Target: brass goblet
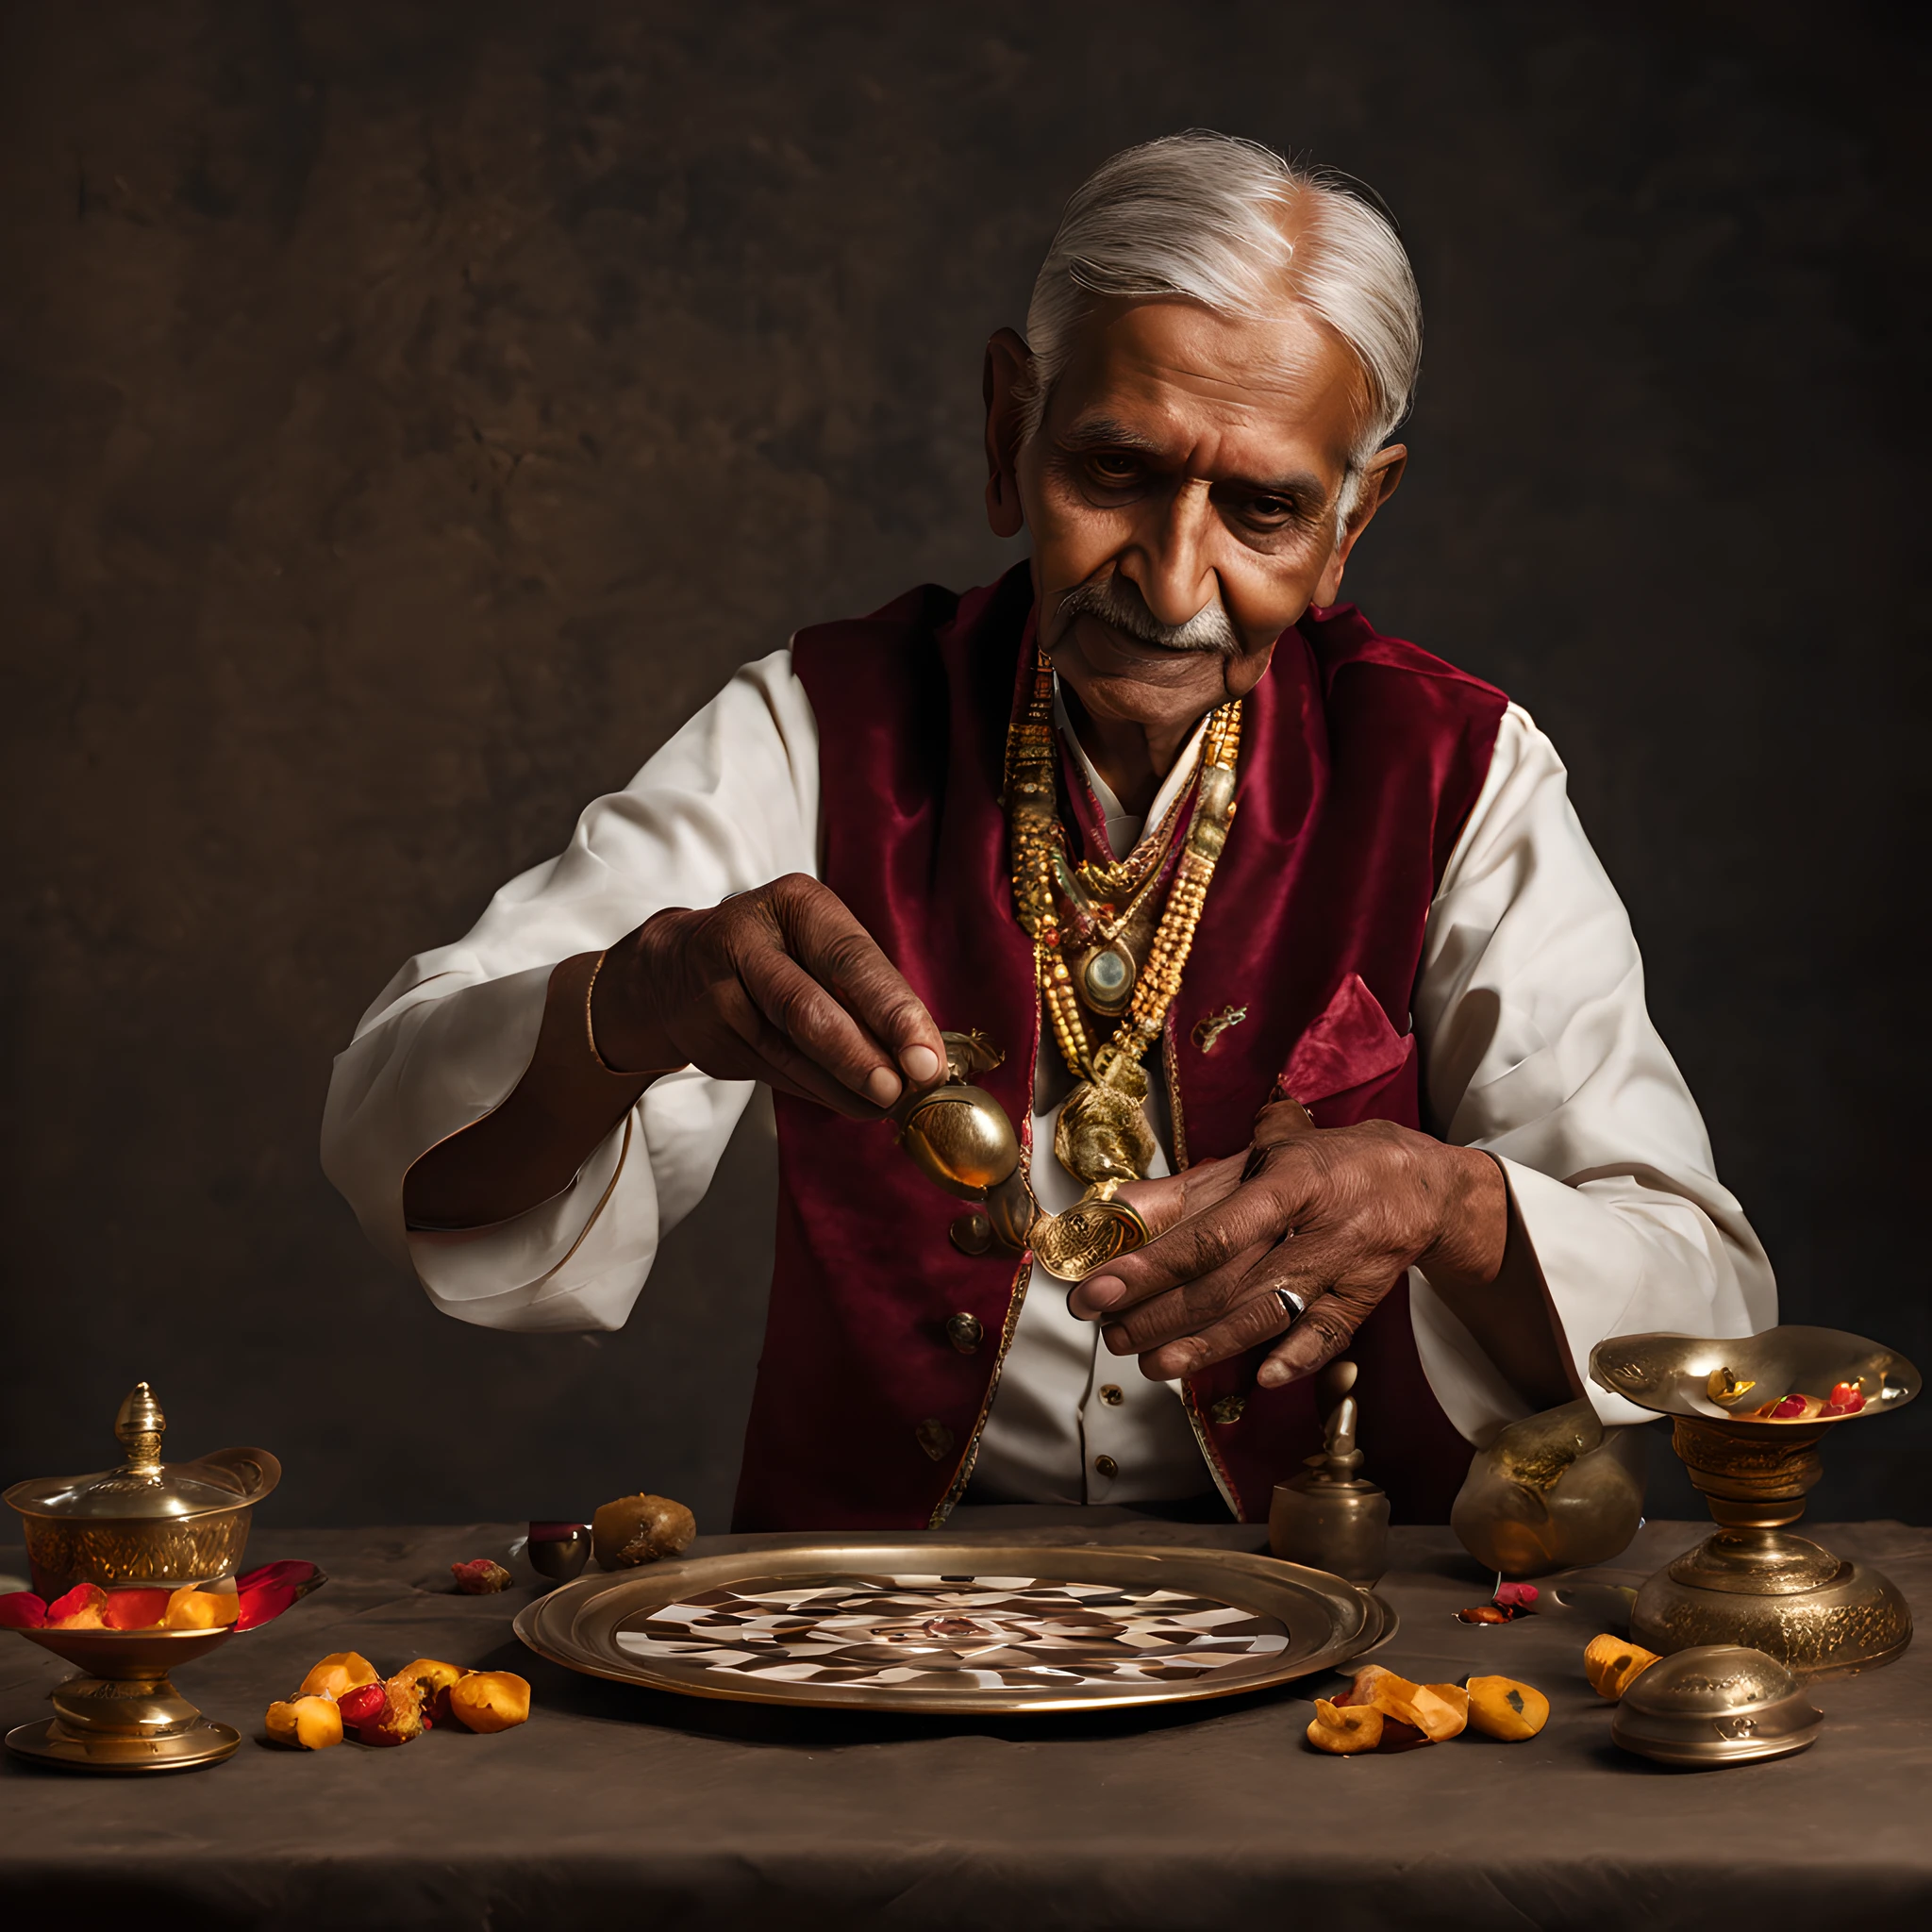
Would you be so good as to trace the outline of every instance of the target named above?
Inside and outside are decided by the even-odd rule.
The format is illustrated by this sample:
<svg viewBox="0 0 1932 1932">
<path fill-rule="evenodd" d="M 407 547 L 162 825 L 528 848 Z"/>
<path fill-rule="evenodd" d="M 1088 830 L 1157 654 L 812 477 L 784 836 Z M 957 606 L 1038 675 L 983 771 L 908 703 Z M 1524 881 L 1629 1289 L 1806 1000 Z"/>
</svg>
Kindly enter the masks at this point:
<svg viewBox="0 0 1932 1932">
<path fill-rule="evenodd" d="M 1853 1671 L 1893 1659 L 1911 1640 L 1911 1615 L 1900 1592 L 1880 1572 L 1839 1557 L 1791 1529 L 1821 1474 L 1820 1444 L 1834 1428 L 1899 1409 L 1918 1394 L 1922 1377 L 1910 1362 L 1878 1343 L 1840 1331 L 1792 1324 L 1733 1340 L 1647 1334 L 1607 1339 L 1591 1355 L 1591 1378 L 1612 1392 L 1674 1421 L 1674 1446 L 1719 1526 L 1711 1536 L 1649 1579 L 1638 1595 L 1632 1621 L 1633 1640 L 1662 1654 L 1706 1644 L 1739 1644 L 1764 1652 L 1805 1679 Z M 1790 1395 L 1820 1397 L 1843 1383 L 1863 1397 L 1855 1412 L 1801 1414 L 1785 1421 L 1755 1413 Z"/>
<path fill-rule="evenodd" d="M 93 1772 L 142 1772 L 192 1769 L 223 1761 L 237 1750 L 242 1735 L 232 1727 L 208 1719 L 170 1682 L 171 1670 L 212 1651 L 235 1633 L 232 1625 L 205 1630 L 21 1629 L 18 1633 L 77 1667 L 81 1674 L 62 1681 L 50 1694 L 57 1717 L 15 1727 L 5 1739 L 9 1750 L 42 1761 Z"/>
</svg>

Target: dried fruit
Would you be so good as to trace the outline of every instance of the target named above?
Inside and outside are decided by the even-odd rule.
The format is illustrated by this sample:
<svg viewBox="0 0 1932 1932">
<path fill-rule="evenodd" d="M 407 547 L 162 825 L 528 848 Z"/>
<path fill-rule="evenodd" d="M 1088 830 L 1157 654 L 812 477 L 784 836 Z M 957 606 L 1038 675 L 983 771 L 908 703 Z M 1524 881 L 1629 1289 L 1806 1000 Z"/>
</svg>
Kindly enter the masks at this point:
<svg viewBox="0 0 1932 1932">
<path fill-rule="evenodd" d="M 426 1711 L 433 1723 L 446 1723 L 450 1714 L 449 1693 L 452 1686 L 468 1674 L 465 1668 L 439 1660 L 419 1658 L 403 1667 L 396 1676 L 415 1683 L 422 1691 Z"/>
<path fill-rule="evenodd" d="M 1485 1736 L 1508 1740 L 1519 1740 L 1534 1737 L 1544 1727 L 1550 1711 L 1547 1698 L 1533 1687 L 1502 1675 L 1471 1676 L 1467 1685 L 1469 1726 Z"/>
<path fill-rule="evenodd" d="M 48 1621 L 47 1604 L 33 1591 L 21 1591 L 0 1594 L 0 1628 L 43 1628 Z"/>
<path fill-rule="evenodd" d="M 163 1625 L 171 1594 L 166 1589 L 145 1588 L 125 1588 L 109 1591 L 101 1615 L 105 1628 L 120 1630 L 150 1629 Z"/>
<path fill-rule="evenodd" d="M 105 1628 L 104 1613 L 107 1603 L 107 1592 L 95 1585 L 83 1583 L 75 1586 L 47 1605 L 46 1627 L 64 1628 Z"/>
<path fill-rule="evenodd" d="M 166 1627 L 178 1630 L 207 1630 L 233 1624 L 239 1616 L 239 1596 L 233 1592 L 203 1591 L 192 1584 L 176 1589 L 169 1598 L 164 1618 Z"/>
<path fill-rule="evenodd" d="M 1385 1718 L 1414 1727 L 1430 1742 L 1444 1741 L 1459 1734 L 1467 1723 L 1467 1696 L 1459 1687 L 1452 1685 L 1417 1685 L 1379 1666 L 1369 1665 L 1356 1674 L 1349 1697 L 1349 1707 L 1367 1706 L 1381 1711 Z"/>
<path fill-rule="evenodd" d="M 645 1492 L 610 1501 L 596 1509 L 592 1522 L 593 1553 L 600 1567 L 609 1570 L 653 1562 L 682 1552 L 697 1534 L 693 1515 L 683 1504 Z"/>
<path fill-rule="evenodd" d="M 321 1695 L 302 1695 L 291 1701 L 272 1703 L 266 1713 L 265 1724 L 269 1737 L 278 1743 L 306 1750 L 324 1749 L 343 1741 L 343 1719 L 340 1708 L 333 1699 Z"/>
<path fill-rule="evenodd" d="M 466 1674 L 448 1690 L 449 1708 L 457 1722 L 473 1732 L 489 1733 L 500 1731 L 524 1723 L 529 1715 L 531 1691 L 527 1680 L 508 1672 L 482 1672 Z"/>
<path fill-rule="evenodd" d="M 1658 1660 L 1657 1654 L 1605 1632 L 1591 1641 L 1584 1653 L 1585 1671 L 1593 1690 L 1612 1702 L 1620 1700 L 1631 1682 L 1644 1670 Z"/>
<path fill-rule="evenodd" d="M 1711 1372 L 1707 1380 L 1707 1393 L 1711 1402 L 1724 1406 L 1735 1404 L 1757 1385 L 1755 1380 L 1737 1378 L 1729 1367 L 1723 1367 Z"/>
<path fill-rule="evenodd" d="M 1823 1398 L 1793 1392 L 1767 1403 L 1749 1412 L 1749 1419 L 1759 1420 L 1800 1421 L 1814 1419 L 1824 1412 L 1825 1406 Z"/>
<path fill-rule="evenodd" d="M 1502 1624 L 1512 1621 L 1519 1612 L 1514 1607 L 1506 1607 L 1493 1602 L 1467 1607 L 1457 1612 L 1457 1620 L 1468 1624 Z"/>
<path fill-rule="evenodd" d="M 495 1593 L 508 1589 L 514 1581 L 509 1572 L 491 1558 L 484 1557 L 463 1562 L 454 1563 L 450 1566 L 458 1592 L 471 1594 Z"/>
<path fill-rule="evenodd" d="M 425 1699 L 422 1686 L 399 1674 L 379 1686 L 365 1687 L 341 1703 L 345 1724 L 351 1724 L 349 1704 L 358 1699 L 357 1710 L 369 1709 L 372 1714 L 353 1720 L 354 1734 L 359 1742 L 373 1746 L 397 1746 L 412 1740 L 432 1725 L 424 1709 Z M 381 1705 L 375 1705 L 368 1693 L 380 1689 L 382 1695 Z"/>
<path fill-rule="evenodd" d="M 360 1685 L 347 1691 L 336 1700 L 345 1725 L 358 1729 L 365 1723 L 373 1723 L 386 1712 L 388 1701 L 387 1687 L 378 1680 Z"/>
<path fill-rule="evenodd" d="M 1826 1400 L 1824 1413 L 1831 1415 L 1843 1415 L 1858 1413 L 1866 1405 L 1866 1398 L 1858 1385 L 1842 1381 L 1834 1385 Z"/>
<path fill-rule="evenodd" d="M 329 1654 L 312 1667 L 302 1682 L 299 1695 L 317 1694 L 328 1696 L 345 1704 L 349 1692 L 378 1682 L 378 1674 L 373 1665 L 358 1652 Z"/>
<path fill-rule="evenodd" d="M 1333 1755 L 1353 1755 L 1374 1751 L 1381 1742 L 1385 1729 L 1383 1714 L 1374 1707 L 1316 1699 L 1316 1716 L 1307 1728 L 1307 1740 L 1315 1749 Z"/>
</svg>

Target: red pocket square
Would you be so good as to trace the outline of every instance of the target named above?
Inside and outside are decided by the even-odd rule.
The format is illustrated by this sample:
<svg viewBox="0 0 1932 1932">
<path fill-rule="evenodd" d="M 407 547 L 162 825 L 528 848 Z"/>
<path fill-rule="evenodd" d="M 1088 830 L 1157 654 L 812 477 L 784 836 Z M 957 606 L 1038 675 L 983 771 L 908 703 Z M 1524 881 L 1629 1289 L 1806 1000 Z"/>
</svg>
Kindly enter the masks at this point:
<svg viewBox="0 0 1932 1932">
<path fill-rule="evenodd" d="M 1283 1091 L 1305 1107 L 1387 1075 L 1400 1068 L 1411 1050 L 1412 1036 L 1397 1035 L 1384 1009 L 1358 974 L 1351 974 L 1342 981 L 1328 1005 L 1295 1045 L 1279 1083 Z"/>
</svg>

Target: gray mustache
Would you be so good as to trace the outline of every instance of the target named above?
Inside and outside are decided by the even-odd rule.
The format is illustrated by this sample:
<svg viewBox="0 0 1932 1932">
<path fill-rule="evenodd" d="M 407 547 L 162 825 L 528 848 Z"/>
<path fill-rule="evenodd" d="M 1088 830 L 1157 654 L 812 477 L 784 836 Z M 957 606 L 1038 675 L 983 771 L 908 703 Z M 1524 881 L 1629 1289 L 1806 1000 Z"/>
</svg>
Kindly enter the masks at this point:
<svg viewBox="0 0 1932 1932">
<path fill-rule="evenodd" d="M 1086 614 L 1145 644 L 1179 651 L 1213 651 L 1228 657 L 1239 654 L 1240 641 L 1218 595 L 1180 625 L 1167 625 L 1155 617 L 1136 587 L 1111 571 L 1108 575 L 1074 586 L 1060 596 L 1059 612 L 1063 621 Z"/>
</svg>

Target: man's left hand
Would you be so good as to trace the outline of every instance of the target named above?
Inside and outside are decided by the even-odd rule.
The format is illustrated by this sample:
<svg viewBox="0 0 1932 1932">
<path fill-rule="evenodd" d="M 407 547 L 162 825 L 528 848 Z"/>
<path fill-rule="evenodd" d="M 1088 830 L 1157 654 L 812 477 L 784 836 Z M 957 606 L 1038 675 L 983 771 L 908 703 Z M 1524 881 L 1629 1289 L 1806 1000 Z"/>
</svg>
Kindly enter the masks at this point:
<svg viewBox="0 0 1932 1932">
<path fill-rule="evenodd" d="M 1187 1376 L 1289 1330 L 1257 1371 L 1258 1385 L 1272 1389 L 1311 1373 L 1345 1350 L 1362 1322 L 1411 1265 L 1449 1289 L 1492 1282 L 1501 1267 L 1507 1226 L 1507 1194 L 1501 1170 L 1489 1157 L 1383 1121 L 1316 1131 L 1302 1108 L 1287 1100 L 1262 1109 L 1250 1152 L 1158 1180 L 1130 1184 L 1120 1191 L 1160 1232 L 1154 1241 L 1077 1286 L 1068 1298 L 1072 1313 L 1104 1322 L 1107 1345 L 1115 1355 L 1136 1354 L 1150 1380 Z M 1284 1289 L 1307 1305 L 1298 1320 L 1274 1290 Z"/>
</svg>

